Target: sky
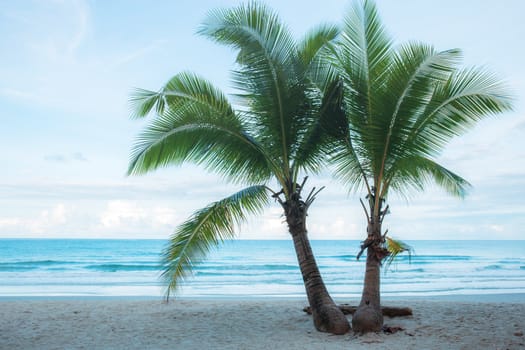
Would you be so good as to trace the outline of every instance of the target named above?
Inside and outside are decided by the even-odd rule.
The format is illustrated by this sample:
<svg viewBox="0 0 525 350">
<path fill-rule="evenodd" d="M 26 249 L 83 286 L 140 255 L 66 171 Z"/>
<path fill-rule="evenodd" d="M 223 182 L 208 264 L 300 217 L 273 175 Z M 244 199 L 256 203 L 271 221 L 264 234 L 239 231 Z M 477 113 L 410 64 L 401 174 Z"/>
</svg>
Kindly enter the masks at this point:
<svg viewBox="0 0 525 350">
<path fill-rule="evenodd" d="M 231 92 L 229 80 L 234 58 L 233 51 L 194 34 L 209 9 L 239 5 L 239 0 L 166 1 L 40 0 L 0 1 L 0 238 L 168 238 L 177 226 L 195 211 L 240 189 L 194 165 L 172 167 L 139 177 L 126 177 L 126 170 L 133 141 L 147 121 L 130 119 L 129 95 L 135 87 L 157 90 L 176 73 L 189 70 L 207 78 L 226 92 Z M 439 50 L 462 48 L 465 66 L 477 65 L 489 68 L 505 81 L 514 96 L 514 110 L 483 121 L 467 134 L 453 141 L 437 160 L 471 182 L 474 188 L 464 200 L 454 199 L 431 185 L 424 193 L 415 193 L 408 199 L 392 195 L 389 199 L 391 210 L 384 223 L 391 236 L 402 240 L 432 239 L 525 239 L 525 44 L 524 2 L 520 0 L 493 1 L 485 0 L 396 1 L 378 0 L 377 5 L 385 26 L 396 42 L 419 41 L 432 44 Z M 310 186 L 326 186 L 310 209 L 308 220 L 309 237 L 313 239 L 365 239 L 366 220 L 359 203 L 360 193 L 350 193 L 327 172 L 309 179 Z M 267 0 L 267 4 L 278 12 L 297 38 L 319 23 L 340 23 L 351 1 Z M 240 239 L 285 239 L 289 238 L 279 205 L 273 203 L 264 214 L 239 228 Z"/>
</svg>

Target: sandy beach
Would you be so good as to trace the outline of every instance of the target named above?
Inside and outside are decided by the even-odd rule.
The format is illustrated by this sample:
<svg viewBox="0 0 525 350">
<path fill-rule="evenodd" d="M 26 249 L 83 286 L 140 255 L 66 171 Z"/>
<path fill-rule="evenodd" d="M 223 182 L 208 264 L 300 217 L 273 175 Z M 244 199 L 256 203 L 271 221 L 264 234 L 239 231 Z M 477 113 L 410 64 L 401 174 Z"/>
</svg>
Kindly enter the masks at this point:
<svg viewBox="0 0 525 350">
<path fill-rule="evenodd" d="M 9 300 L 0 302 L 0 349 L 277 349 L 525 349 L 525 304 L 521 298 L 503 298 L 501 302 L 493 302 L 496 297 L 480 302 L 473 296 L 470 301 L 451 301 L 446 299 L 427 301 L 419 299 L 385 301 L 384 306 L 410 306 L 415 313 L 412 317 L 385 318 L 385 325 L 402 327 L 404 329 L 393 334 L 372 334 L 358 336 L 351 333 L 341 336 L 336 336 L 317 332 L 314 328 L 310 316 L 302 311 L 305 301 L 299 300 L 177 300 L 166 304 L 159 300 L 105 300 L 91 299 Z"/>
</svg>

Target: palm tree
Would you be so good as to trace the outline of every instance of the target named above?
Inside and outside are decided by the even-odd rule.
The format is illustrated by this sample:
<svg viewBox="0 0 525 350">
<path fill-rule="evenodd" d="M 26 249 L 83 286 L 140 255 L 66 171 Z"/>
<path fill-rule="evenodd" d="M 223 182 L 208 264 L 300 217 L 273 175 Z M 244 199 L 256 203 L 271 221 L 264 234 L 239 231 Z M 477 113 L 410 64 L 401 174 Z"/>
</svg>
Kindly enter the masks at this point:
<svg viewBox="0 0 525 350">
<path fill-rule="evenodd" d="M 352 191 L 365 190 L 366 200 L 361 202 L 367 218 L 367 237 L 362 243 L 360 255 L 367 250 L 365 279 L 360 304 L 352 319 L 352 326 L 355 332 L 379 331 L 384 323 L 380 307 L 380 266 L 390 254 L 388 245 L 391 241 L 382 230 L 382 223 L 389 210 L 386 200 L 389 193 L 393 191 L 403 196 L 414 190 L 423 190 L 428 183 L 434 182 L 450 194 L 462 198 L 471 185 L 464 179 L 436 162 L 436 158 L 453 137 L 461 135 L 481 119 L 511 109 L 510 99 L 503 86 L 494 75 L 481 68 L 459 69 L 457 65 L 460 55 L 459 50 L 437 51 L 429 45 L 413 42 L 395 47 L 382 25 L 373 1 L 355 1 L 345 20 L 340 39 L 332 48 L 328 57 L 338 74 L 341 93 L 339 110 L 323 122 L 331 127 L 325 129 L 337 140 L 332 153 L 336 176 L 344 182 Z"/>
<path fill-rule="evenodd" d="M 220 91 L 204 79 L 192 73 L 178 73 L 158 93 L 139 89 L 132 99 L 135 117 L 144 117 L 154 110 L 156 115 L 134 143 L 128 174 L 141 174 L 170 165 L 193 162 L 221 175 L 230 182 L 249 186 L 232 195 L 213 203 L 197 212 L 177 228 L 164 253 L 163 275 L 168 282 L 167 295 L 179 285 L 180 279 L 188 276 L 194 264 L 199 262 L 212 246 L 218 246 L 223 240 L 233 238 L 236 225 L 244 222 L 249 214 L 258 214 L 273 199 L 282 206 L 295 249 L 310 305 L 312 309 L 315 327 L 320 331 L 343 334 L 350 329 L 348 321 L 332 300 L 322 279 L 307 236 L 306 217 L 308 209 L 320 191 L 314 188 L 305 196 L 306 177 L 300 181 L 300 172 L 319 170 L 324 161 L 320 114 L 330 112 L 329 95 L 323 95 L 308 76 L 322 76 L 324 69 L 318 58 L 320 50 L 338 35 L 337 28 L 326 25 L 318 27 L 298 43 L 294 41 L 289 31 L 280 21 L 277 15 L 265 6 L 253 2 L 236 8 L 210 12 L 198 33 L 217 42 L 234 48 L 237 52 L 236 69 L 233 73 L 233 84 L 237 91 L 235 109 Z M 269 187 L 270 181 L 279 185 L 276 191 Z"/>
</svg>

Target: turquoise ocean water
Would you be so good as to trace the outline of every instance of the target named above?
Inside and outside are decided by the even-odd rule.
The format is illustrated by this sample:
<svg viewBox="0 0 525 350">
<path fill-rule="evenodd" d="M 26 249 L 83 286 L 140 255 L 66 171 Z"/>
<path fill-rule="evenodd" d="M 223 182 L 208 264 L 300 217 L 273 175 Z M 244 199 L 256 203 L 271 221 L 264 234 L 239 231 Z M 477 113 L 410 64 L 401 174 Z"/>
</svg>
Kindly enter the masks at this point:
<svg viewBox="0 0 525 350">
<path fill-rule="evenodd" d="M 161 297 L 164 291 L 159 268 L 160 253 L 167 242 L 162 240 L 71 240 L 1 239 L 0 244 L 0 297 L 108 297 L 117 296 L 140 297 Z M 410 261 L 405 255 L 396 261 L 386 273 L 382 274 L 382 296 L 427 296 L 469 294 L 525 293 L 525 241 L 411 241 L 416 253 Z M 223 297 L 227 298 L 296 297 L 305 296 L 302 281 L 291 241 L 248 241 L 238 240 L 224 243 L 218 250 L 212 252 L 204 262 L 196 266 L 194 276 L 187 279 L 178 295 L 184 297 Z M 364 273 L 364 260 L 356 261 L 359 245 L 359 241 L 312 241 L 312 245 L 325 281 L 333 296 L 338 298 L 359 297 Z"/>
</svg>

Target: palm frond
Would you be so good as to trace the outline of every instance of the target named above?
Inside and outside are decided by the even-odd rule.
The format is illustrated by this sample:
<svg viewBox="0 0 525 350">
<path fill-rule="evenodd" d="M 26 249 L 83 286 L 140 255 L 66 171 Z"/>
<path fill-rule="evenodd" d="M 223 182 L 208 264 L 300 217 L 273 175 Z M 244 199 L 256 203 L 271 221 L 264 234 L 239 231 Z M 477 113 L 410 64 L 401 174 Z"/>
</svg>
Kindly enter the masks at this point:
<svg viewBox="0 0 525 350">
<path fill-rule="evenodd" d="M 407 252 L 409 259 L 410 263 L 411 257 L 414 253 L 414 249 L 409 245 L 399 240 L 396 240 L 392 238 L 387 236 L 385 238 L 385 242 L 386 248 L 390 254 L 388 256 L 384 262 L 385 266 L 385 273 L 397 257 L 401 254 Z"/>
<path fill-rule="evenodd" d="M 248 64 L 246 58 L 255 59 L 253 54 L 257 52 L 263 55 L 262 59 L 268 62 L 278 62 L 282 64 L 286 63 L 295 50 L 289 50 L 294 48 L 295 43 L 288 28 L 282 23 L 277 13 L 272 10 L 263 4 L 252 1 L 234 8 L 228 9 L 216 9 L 209 12 L 207 16 L 197 32 L 217 42 L 240 50 L 238 56 L 238 64 Z"/>
<path fill-rule="evenodd" d="M 385 90 L 384 80 L 392 60 L 392 42 L 380 20 L 377 9 L 372 1 L 355 1 L 348 14 L 345 18 L 345 24 L 339 45 L 341 52 L 339 56 L 340 60 L 338 65 L 354 95 L 352 107 L 356 109 L 353 114 L 365 123 L 370 121 L 376 114 L 376 105 L 379 101 L 377 92 Z"/>
<path fill-rule="evenodd" d="M 489 116 L 495 115 L 512 109 L 512 99 L 506 87 L 493 73 L 481 68 L 470 68 L 457 71 L 452 74 L 447 82 L 437 85 L 425 109 L 419 116 L 411 131 L 408 142 L 412 142 L 424 152 L 429 155 L 438 155 L 449 140 L 464 133 L 477 122 Z"/>
<path fill-rule="evenodd" d="M 465 197 L 472 186 L 469 182 L 453 172 L 436 163 L 433 161 L 426 159 L 427 166 L 426 164 L 425 170 L 429 172 L 436 183 L 438 185 L 451 195 L 461 198 Z"/>
<path fill-rule="evenodd" d="M 272 165 L 268 163 L 268 157 L 253 137 L 248 134 L 241 120 L 234 112 L 224 96 L 208 82 L 194 75 L 183 73 L 173 78 L 162 91 L 166 102 L 165 111 L 156 117 L 137 138 L 132 151 L 128 174 L 142 174 L 172 164 L 180 164 L 189 161 L 204 165 L 209 169 L 221 174 L 233 182 L 254 181 L 265 181 L 270 175 Z"/>
<path fill-rule="evenodd" d="M 202 108 L 210 112 L 206 114 L 209 114 L 218 118 L 227 118 L 230 123 L 240 125 L 239 119 L 235 114 L 231 105 L 224 93 L 208 81 L 196 74 L 191 72 L 181 72 L 176 75 L 165 84 L 161 91 L 163 97 L 168 108 L 173 111 L 182 111 Z M 157 112 L 162 115 L 164 109 Z"/>
<path fill-rule="evenodd" d="M 455 197 L 464 198 L 471 187 L 470 183 L 458 175 L 430 159 L 419 156 L 412 156 L 401 159 L 397 159 L 390 170 L 385 180 L 390 188 L 400 194 L 408 196 L 411 191 L 423 191 L 426 184 L 433 182 L 450 194 Z"/>
<path fill-rule="evenodd" d="M 216 247 L 225 240 L 233 238 L 235 234 L 235 227 L 246 221 L 248 214 L 260 214 L 269 201 L 269 197 L 265 186 L 251 186 L 219 201 L 213 203 L 205 208 L 198 211 L 190 218 L 176 229 L 163 253 L 163 269 L 162 276 L 167 282 L 166 298 L 169 298 L 170 293 L 176 290 L 182 280 L 191 274 L 195 265 L 201 261 L 211 248 Z"/>
</svg>

